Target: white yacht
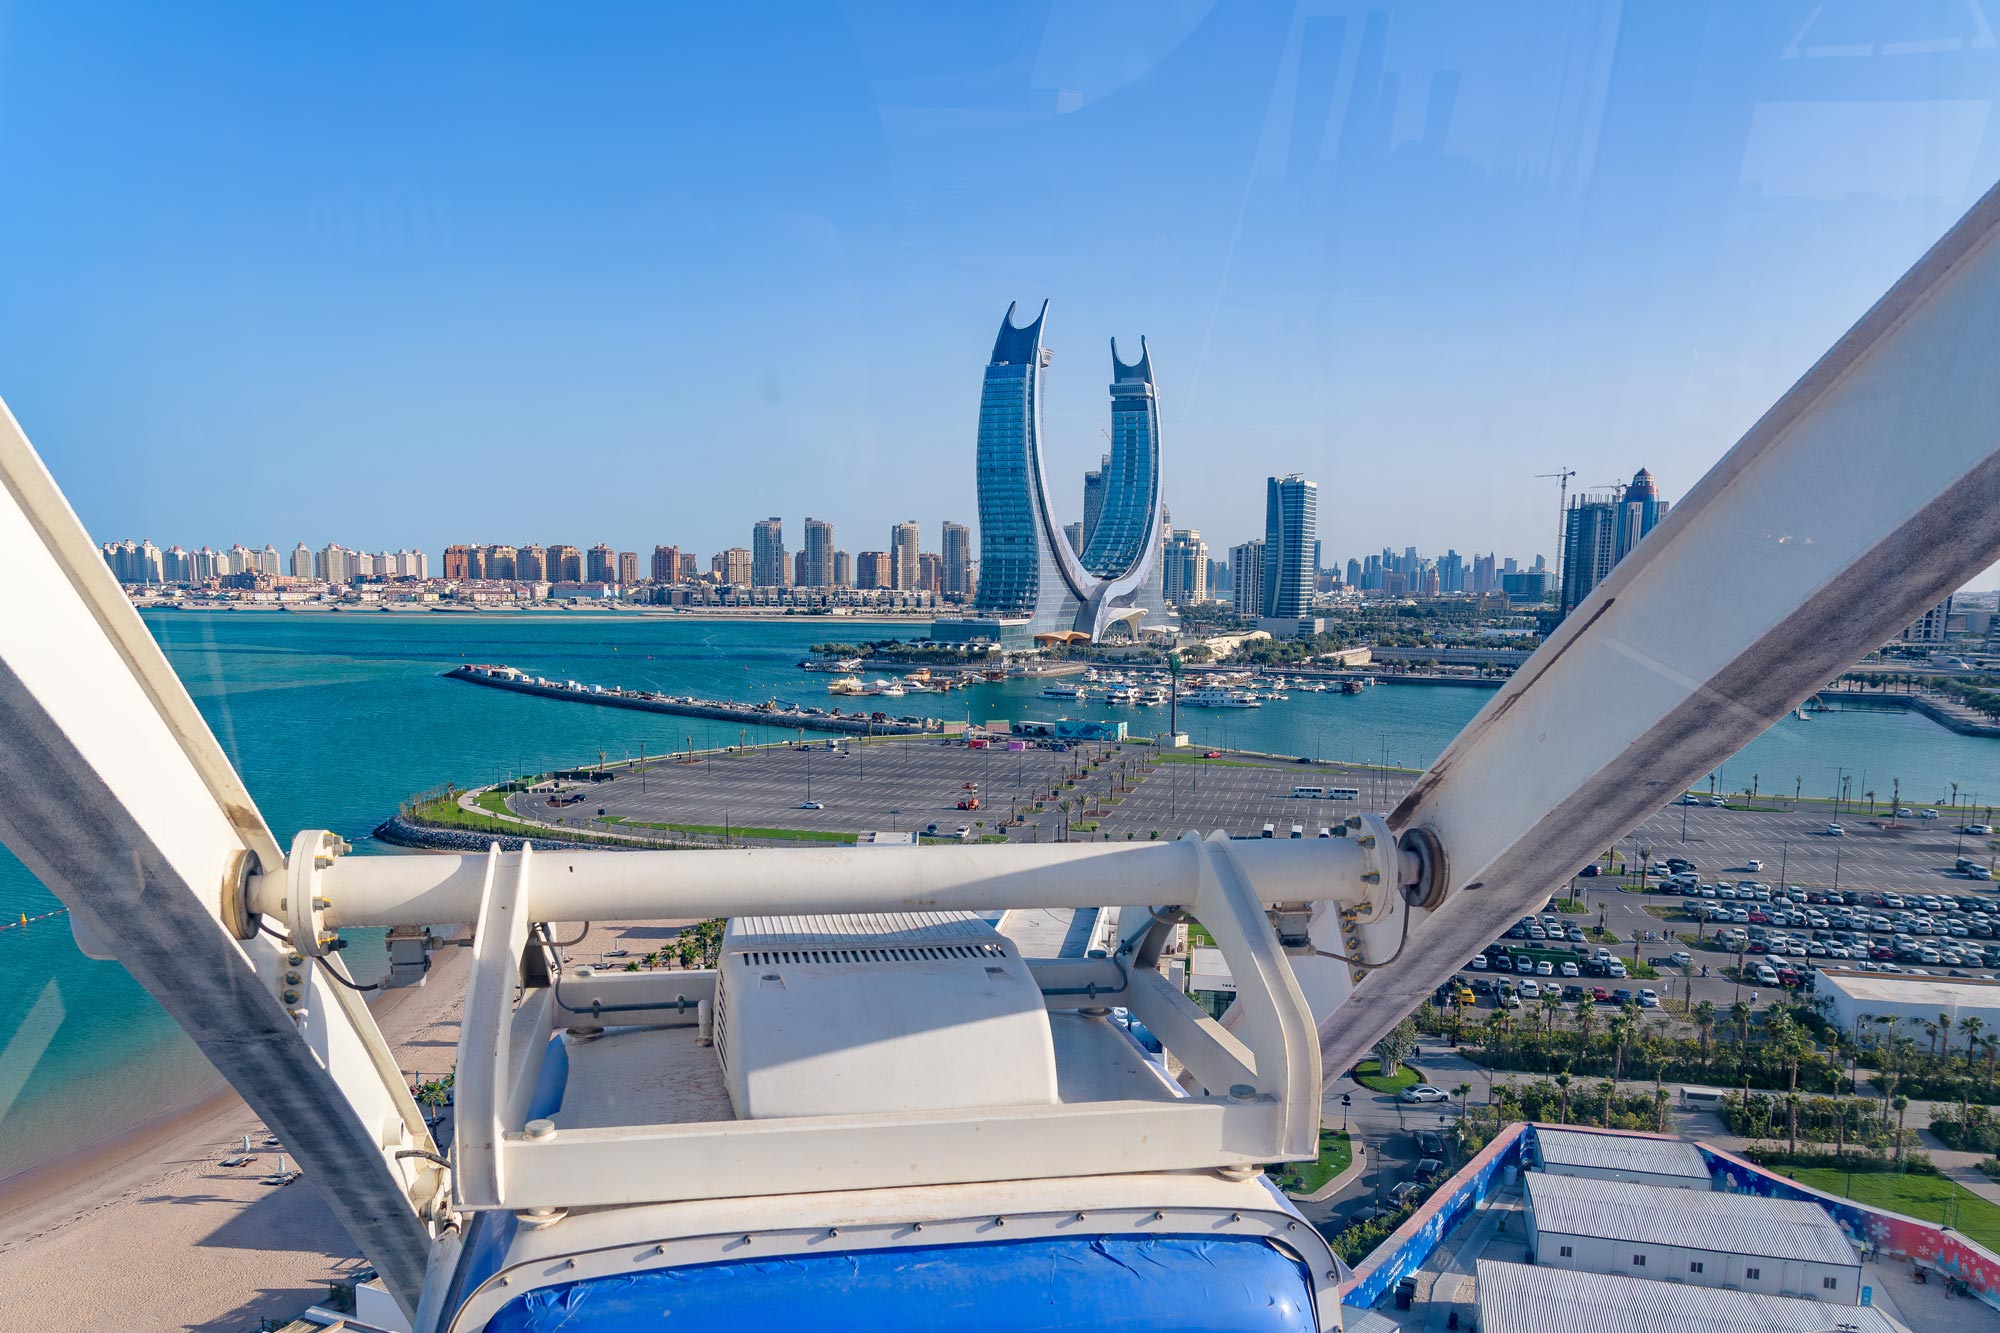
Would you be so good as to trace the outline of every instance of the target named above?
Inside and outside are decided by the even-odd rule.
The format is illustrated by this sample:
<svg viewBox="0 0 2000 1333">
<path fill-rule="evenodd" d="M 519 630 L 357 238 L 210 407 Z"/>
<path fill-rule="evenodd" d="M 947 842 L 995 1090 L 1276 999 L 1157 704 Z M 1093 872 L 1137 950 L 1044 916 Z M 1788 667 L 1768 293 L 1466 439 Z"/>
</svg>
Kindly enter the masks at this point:
<svg viewBox="0 0 2000 1333">
<path fill-rule="evenodd" d="M 828 684 L 827 691 L 830 695 L 853 696 L 865 693 L 865 687 L 859 677 L 850 674 L 838 678 Z"/>
<path fill-rule="evenodd" d="M 1262 706 L 1260 700 L 1245 692 L 1217 687 L 1210 687 L 1197 690 L 1183 697 L 1181 703 L 1193 707 L 1236 708 L 1257 708 Z"/>
<path fill-rule="evenodd" d="M 1057 682 L 1045 685 L 1038 697 L 1043 699 L 1060 700 L 1072 702 L 1082 701 L 1086 696 L 1086 692 L 1081 686 Z"/>
</svg>

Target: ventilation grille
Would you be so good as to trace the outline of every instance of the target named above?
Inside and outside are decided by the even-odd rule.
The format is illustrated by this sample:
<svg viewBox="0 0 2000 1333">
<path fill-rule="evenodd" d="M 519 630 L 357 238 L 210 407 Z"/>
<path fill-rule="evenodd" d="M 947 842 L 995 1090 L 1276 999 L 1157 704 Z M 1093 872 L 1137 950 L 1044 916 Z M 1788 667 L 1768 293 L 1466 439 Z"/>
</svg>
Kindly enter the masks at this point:
<svg viewBox="0 0 2000 1333">
<path fill-rule="evenodd" d="M 727 1041 L 727 988 L 719 971 L 712 1005 L 711 1030 L 711 1045 L 726 1076 L 728 1070 Z"/>
<path fill-rule="evenodd" d="M 863 947 L 827 947 L 744 951 L 737 956 L 748 966 L 759 967 L 792 964 L 873 964 L 1000 959 L 1008 957 L 1004 943 L 987 943 L 928 945 L 883 945 Z"/>
</svg>

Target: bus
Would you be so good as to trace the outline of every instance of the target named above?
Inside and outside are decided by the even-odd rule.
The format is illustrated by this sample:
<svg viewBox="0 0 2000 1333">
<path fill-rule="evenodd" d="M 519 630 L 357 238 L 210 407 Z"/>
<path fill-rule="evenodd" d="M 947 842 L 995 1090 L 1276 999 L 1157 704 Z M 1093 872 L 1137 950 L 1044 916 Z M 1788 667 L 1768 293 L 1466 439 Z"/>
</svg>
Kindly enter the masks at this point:
<svg viewBox="0 0 2000 1333">
<path fill-rule="evenodd" d="M 1358 788 L 1344 787 L 1335 787 L 1327 790 L 1328 799 L 1351 801 L 1358 800 L 1360 794 Z"/>
<path fill-rule="evenodd" d="M 1293 798 L 1322 799 L 1326 797 L 1326 788 L 1319 786 L 1295 786 L 1290 793 Z"/>
</svg>

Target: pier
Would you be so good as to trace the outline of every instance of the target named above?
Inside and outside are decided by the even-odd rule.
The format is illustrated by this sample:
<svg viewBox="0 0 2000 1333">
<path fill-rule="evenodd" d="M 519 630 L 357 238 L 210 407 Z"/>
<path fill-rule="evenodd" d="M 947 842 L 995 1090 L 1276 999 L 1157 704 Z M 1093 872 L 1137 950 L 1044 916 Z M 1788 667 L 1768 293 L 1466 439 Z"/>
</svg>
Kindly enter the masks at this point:
<svg viewBox="0 0 2000 1333">
<path fill-rule="evenodd" d="M 450 669 L 443 675 L 479 685 L 563 701 L 754 725 L 788 727 L 830 732 L 875 735 L 941 735 L 965 729 L 965 723 L 928 718 L 896 718 L 882 712 L 847 712 L 772 702 L 760 704 L 672 695 L 540 678 L 506 665 L 470 664 Z"/>
</svg>

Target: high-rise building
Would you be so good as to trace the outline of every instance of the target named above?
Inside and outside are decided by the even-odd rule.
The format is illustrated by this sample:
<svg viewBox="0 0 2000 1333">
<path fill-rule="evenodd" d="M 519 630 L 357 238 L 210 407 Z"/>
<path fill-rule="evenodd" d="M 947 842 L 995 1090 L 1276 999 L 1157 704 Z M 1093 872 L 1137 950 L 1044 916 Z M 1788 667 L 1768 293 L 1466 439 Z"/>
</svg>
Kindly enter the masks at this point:
<svg viewBox="0 0 2000 1333">
<path fill-rule="evenodd" d="M 318 580 L 332 584 L 344 584 L 352 578 L 350 554 L 344 547 L 336 543 L 330 543 L 315 554 L 314 575 Z M 465 579 L 465 546 L 447 547 L 446 558 L 447 579 Z M 459 571 L 455 574 L 448 572 L 455 568 Z"/>
<path fill-rule="evenodd" d="M 1565 516 L 1564 540 L 1558 567 L 1563 615 L 1572 611 L 1665 516 L 1670 506 L 1659 498 L 1651 473 L 1642 468 L 1623 492 L 1577 496 Z"/>
<path fill-rule="evenodd" d="M 652 556 L 650 573 L 653 582 L 662 585 L 669 585 L 679 581 L 680 559 L 678 548 L 671 546 L 656 546 Z"/>
<path fill-rule="evenodd" d="M 781 517 L 774 516 L 756 522 L 753 527 L 751 586 L 766 587 L 782 586 L 787 580 L 786 553 L 783 537 L 783 526 Z"/>
<path fill-rule="evenodd" d="M 640 583 L 639 562 L 637 552 L 619 552 L 617 559 L 618 576 L 617 583 L 626 588 L 630 588 Z"/>
<path fill-rule="evenodd" d="M 519 580 L 527 582 L 550 582 L 548 550 L 540 544 L 529 544 L 516 548 L 516 575 Z"/>
<path fill-rule="evenodd" d="M 942 593 L 952 596 L 964 596 L 970 591 L 971 573 L 971 550 L 969 529 L 966 525 L 946 520 L 941 526 Z"/>
<path fill-rule="evenodd" d="M 1264 563 L 1265 542 L 1261 539 L 1254 539 L 1229 549 L 1233 608 L 1238 616 L 1261 617 L 1263 613 Z"/>
<path fill-rule="evenodd" d="M 919 557 L 919 570 L 916 583 L 917 590 L 934 594 L 942 592 L 942 561 L 940 555 L 934 552 L 920 552 Z"/>
<path fill-rule="evenodd" d="M 188 553 L 176 544 L 166 549 L 162 557 L 162 573 L 163 581 L 169 583 L 186 583 L 191 581 Z"/>
<path fill-rule="evenodd" d="M 1316 582 L 1313 565 L 1317 507 L 1317 484 L 1297 474 L 1268 478 L 1263 573 L 1263 615 L 1270 619 L 1295 621 L 1309 614 Z M 1414 561 L 1414 550 L 1407 554 Z"/>
<path fill-rule="evenodd" d="M 491 544 L 485 547 L 486 577 L 498 580 L 513 580 L 518 578 L 518 551 L 515 546 L 504 544 Z"/>
<path fill-rule="evenodd" d="M 833 565 L 834 541 L 832 523 L 807 516 L 805 520 L 804 541 L 800 553 L 797 582 L 799 586 L 818 588 L 834 586 Z"/>
<path fill-rule="evenodd" d="M 698 558 L 692 551 L 684 551 L 679 556 L 680 566 L 679 578 L 682 582 L 694 582 L 698 576 Z"/>
<path fill-rule="evenodd" d="M 586 561 L 586 580 L 591 582 L 612 583 L 617 582 L 616 557 L 612 549 L 604 543 L 599 543 L 588 550 Z"/>
<path fill-rule="evenodd" d="M 836 550 L 833 555 L 831 586 L 841 588 L 851 588 L 855 586 L 855 573 L 853 556 L 847 550 Z"/>
<path fill-rule="evenodd" d="M 718 556 L 720 578 L 723 583 L 730 586 L 755 586 L 755 566 L 753 552 L 747 548 L 736 547 L 727 549 Z"/>
<path fill-rule="evenodd" d="M 1346 581 L 1349 586 L 1357 589 L 1362 586 L 1362 567 L 1358 559 L 1350 558 L 1346 565 Z"/>
<path fill-rule="evenodd" d="M 895 524 L 892 529 L 890 550 L 892 559 L 893 587 L 904 590 L 916 590 L 919 582 L 920 527 L 915 519 Z"/>
<path fill-rule="evenodd" d="M 1615 496 L 1578 494 L 1573 499 L 1565 517 L 1565 533 L 1562 554 L 1561 603 L 1563 614 L 1567 615 L 1608 575 L 1617 562 L 1620 519 L 1619 507 Z"/>
<path fill-rule="evenodd" d="M 1111 455 L 1107 453 L 1101 456 L 1099 468 L 1084 473 L 1083 508 L 1083 519 L 1079 524 L 1071 525 L 1077 529 L 1081 536 L 1073 543 L 1080 554 L 1094 533 L 1097 522 L 1101 514 L 1106 490 L 1106 477 L 1111 469 Z"/>
<path fill-rule="evenodd" d="M 584 582 L 584 563 L 582 551 L 572 545 L 561 544 L 548 547 L 548 579 L 552 582 Z"/>
<path fill-rule="evenodd" d="M 1163 557 L 1163 595 L 1170 604 L 1184 607 L 1209 600 L 1208 579 L 1208 548 L 1199 531 L 1192 529 L 1176 529 L 1167 541 Z"/>
<path fill-rule="evenodd" d="M 313 576 L 313 553 L 305 543 L 301 542 L 295 546 L 290 554 L 290 574 L 295 578 L 302 580 L 310 580 Z"/>
<path fill-rule="evenodd" d="M 1085 526 L 1082 522 L 1073 522 L 1064 525 L 1063 530 L 1064 536 L 1070 548 L 1080 558 L 1084 550 L 1085 540 L 1084 536 Z"/>
<path fill-rule="evenodd" d="M 268 544 L 255 554 L 255 572 L 267 576 L 276 577 L 282 572 L 282 559 L 274 545 Z"/>
<path fill-rule="evenodd" d="M 443 573 L 446 580 L 457 581 L 469 578 L 468 566 L 469 548 L 462 544 L 451 544 L 445 548 L 443 560 Z M 337 582 L 342 580 L 334 579 L 323 567 L 319 572 L 321 578 Z M 329 551 L 335 548 L 329 547 Z"/>
<path fill-rule="evenodd" d="M 860 589 L 886 589 L 893 587 L 893 562 L 888 552 L 880 551 L 861 551 L 856 558 L 856 587 Z"/>
<path fill-rule="evenodd" d="M 1051 357 L 1042 340 L 1048 305 L 1027 326 L 1015 326 L 1012 306 L 1004 320 L 984 375 L 977 442 L 981 555 L 970 614 L 933 624 L 933 637 L 944 641 L 992 640 L 1004 647 L 1029 647 L 1041 635 L 1080 635 L 1096 641 L 1117 624 L 1134 633 L 1141 620 L 1170 627 L 1173 621 L 1161 596 L 1162 505 L 1153 371 L 1143 341 L 1137 364 L 1122 363 L 1113 344 L 1113 426 L 1133 456 L 1122 474 L 1116 465 L 1103 475 L 1100 528 L 1114 529 L 1085 541 L 1085 553 L 1100 556 L 1098 573 L 1087 569 L 1049 510 L 1050 492 L 1041 456 L 1041 382 Z M 1117 552 L 1135 552 L 1129 564 L 1117 564 Z"/>
</svg>

